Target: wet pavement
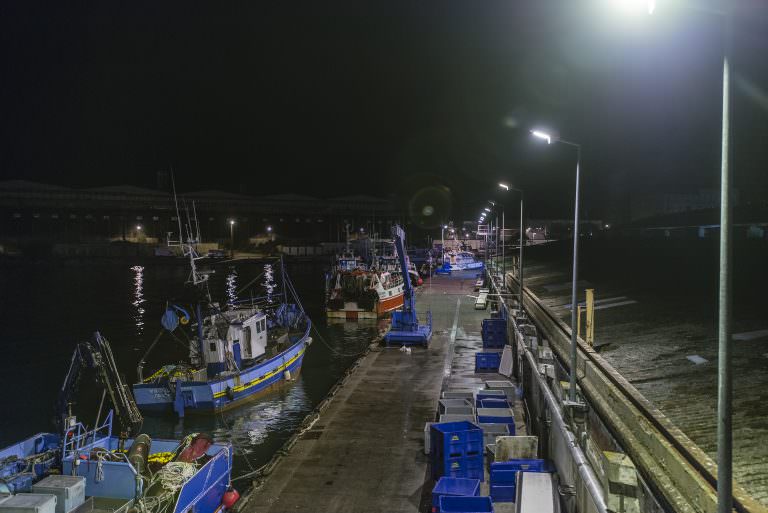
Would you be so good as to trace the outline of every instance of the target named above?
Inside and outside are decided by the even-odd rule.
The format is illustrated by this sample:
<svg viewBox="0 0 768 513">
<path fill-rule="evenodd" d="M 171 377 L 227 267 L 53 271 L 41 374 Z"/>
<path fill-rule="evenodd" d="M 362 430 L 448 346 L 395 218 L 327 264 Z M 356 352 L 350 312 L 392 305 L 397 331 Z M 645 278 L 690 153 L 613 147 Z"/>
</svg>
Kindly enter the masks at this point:
<svg viewBox="0 0 768 513">
<path fill-rule="evenodd" d="M 579 303 L 585 300 L 584 289 L 595 288 L 595 343 L 602 355 L 628 380 L 710 456 L 716 459 L 717 359 L 717 312 L 711 290 L 681 287 L 674 283 L 667 287 L 664 282 L 648 286 L 638 282 L 631 269 L 626 269 L 626 279 L 612 275 L 601 278 L 601 273 L 592 269 L 579 284 Z M 733 406 L 734 478 L 757 500 L 768 506 L 768 363 L 768 317 L 765 302 L 741 301 L 734 310 L 733 377 Z M 570 325 L 571 271 L 567 264 L 546 259 L 538 260 L 533 254 L 528 256 L 525 272 L 526 285 L 560 318 Z"/>
</svg>

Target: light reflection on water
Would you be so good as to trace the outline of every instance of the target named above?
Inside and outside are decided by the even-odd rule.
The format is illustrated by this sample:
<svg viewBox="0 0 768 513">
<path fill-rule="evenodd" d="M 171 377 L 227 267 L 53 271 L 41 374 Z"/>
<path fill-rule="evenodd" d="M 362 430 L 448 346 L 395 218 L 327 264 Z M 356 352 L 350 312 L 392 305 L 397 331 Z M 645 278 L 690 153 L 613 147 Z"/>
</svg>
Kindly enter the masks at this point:
<svg viewBox="0 0 768 513">
<path fill-rule="evenodd" d="M 227 304 L 230 305 L 234 304 L 237 299 L 237 271 L 236 267 L 232 266 L 230 268 L 226 278 L 226 290 Z"/>
<path fill-rule="evenodd" d="M 153 338 L 168 300 L 188 307 L 200 299 L 195 289 L 184 285 L 188 272 L 186 264 L 147 260 L 142 262 L 113 262 L 98 264 L 99 280 L 93 280 L 94 263 L 70 264 L 65 270 L 54 264 L 37 266 L 21 265 L 12 272 L 0 273 L 0 290 L 14 290 L 13 301 L 5 301 L 0 309 L 0 323 L 6 327 L 2 337 L 11 364 L 0 368 L 8 380 L 29 393 L 23 400 L 12 393 L 0 398 L 0 448 L 37 432 L 53 430 L 50 413 L 75 346 L 98 329 L 111 343 L 119 369 L 131 383 L 136 375 L 136 364 L 152 341 L 144 339 L 149 327 Z M 377 333 L 376 323 L 357 322 L 327 323 L 322 308 L 323 266 L 303 263 L 289 269 L 293 282 L 319 334 L 313 333 L 314 342 L 308 349 L 296 381 L 238 408 L 216 415 L 177 419 L 175 415 L 146 416 L 142 431 L 154 438 L 180 438 L 192 432 L 208 432 L 218 441 L 231 441 L 235 447 L 233 476 L 239 476 L 266 463 L 291 436 Z M 165 363 L 186 359 L 188 350 L 166 335 L 161 339 L 148 358 L 146 370 L 156 369 Z M 93 424 L 100 397 L 98 387 L 81 386 L 77 399 L 77 417 L 87 424 Z M 264 262 L 236 265 L 236 282 L 242 285 L 254 281 L 262 286 L 264 266 Z M 211 277 L 209 285 L 212 298 L 225 303 L 228 297 L 228 267 L 221 267 Z M 39 323 L 39 305 L 50 297 L 69 298 L 46 311 L 50 323 Z M 30 359 L 30 341 L 50 358 Z M 240 492 L 247 480 L 237 482 Z M 62 326 L 54 334 L 50 325 Z"/>
<path fill-rule="evenodd" d="M 145 309 L 142 305 L 145 303 L 144 292 L 144 266 L 137 265 L 130 268 L 134 274 L 133 278 L 134 290 L 132 305 L 134 307 L 133 312 L 133 317 L 136 330 L 136 334 L 139 339 L 141 338 L 144 332 L 145 321 L 144 319 Z"/>
</svg>

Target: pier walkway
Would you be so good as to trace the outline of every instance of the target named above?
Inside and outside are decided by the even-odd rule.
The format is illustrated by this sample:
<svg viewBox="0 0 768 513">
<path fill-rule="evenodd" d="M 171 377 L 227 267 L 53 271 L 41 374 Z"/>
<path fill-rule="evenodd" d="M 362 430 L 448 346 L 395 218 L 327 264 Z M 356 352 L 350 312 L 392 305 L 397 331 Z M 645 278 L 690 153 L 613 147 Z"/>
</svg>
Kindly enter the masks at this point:
<svg viewBox="0 0 768 513">
<path fill-rule="evenodd" d="M 442 383 L 451 373 L 454 348 L 461 349 L 464 340 L 480 340 L 481 319 L 489 316 L 489 311 L 475 310 L 473 297 L 474 273 L 462 276 L 436 277 L 417 290 L 417 307 L 421 316 L 431 309 L 433 317 L 433 336 L 428 349 L 414 347 L 410 354 L 395 348 L 385 348 L 367 355 L 311 429 L 304 434 L 278 464 L 259 489 L 253 490 L 241 513 L 286 512 L 351 512 L 418 512 L 423 493 L 431 493 L 432 483 L 428 475 L 428 456 L 423 452 L 425 422 L 434 421 Z M 471 380 L 459 371 L 453 379 Z"/>
</svg>

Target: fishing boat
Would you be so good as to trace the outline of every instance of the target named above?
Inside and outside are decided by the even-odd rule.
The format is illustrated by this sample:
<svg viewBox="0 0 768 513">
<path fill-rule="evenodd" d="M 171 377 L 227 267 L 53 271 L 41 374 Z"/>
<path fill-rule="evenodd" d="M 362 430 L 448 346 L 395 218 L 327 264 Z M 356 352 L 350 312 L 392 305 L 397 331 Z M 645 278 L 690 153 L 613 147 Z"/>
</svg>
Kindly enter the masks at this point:
<svg viewBox="0 0 768 513">
<path fill-rule="evenodd" d="M 452 272 L 457 271 L 474 270 L 483 269 L 483 262 L 477 259 L 475 255 L 471 252 L 465 250 L 455 250 L 446 251 L 443 257 L 443 270 L 447 270 Z"/>
<path fill-rule="evenodd" d="M 235 407 L 288 383 L 295 381 L 299 374 L 305 353 L 312 341 L 310 335 L 311 321 L 305 312 L 281 260 L 264 265 L 263 295 L 252 296 L 244 300 L 230 298 L 223 307 L 211 300 L 207 274 L 198 270 L 196 262 L 201 259 L 195 248 L 200 238 L 196 222 L 188 222 L 186 239 L 182 244 L 183 252 L 189 257 L 191 269 L 190 283 L 196 286 L 201 299 L 194 307 L 195 322 L 190 324 L 192 308 L 174 304 L 168 306 L 161 320 L 163 328 L 140 361 L 137 370 L 138 381 L 132 385 L 139 410 L 156 413 L 175 412 L 180 417 L 190 414 L 209 414 Z M 173 333 L 181 330 L 189 341 L 188 358 L 185 362 L 164 364 L 146 378 L 142 373 L 148 356 L 164 333 Z"/>
<path fill-rule="evenodd" d="M 233 452 L 231 444 L 214 442 L 210 436 L 203 433 L 191 433 L 182 440 L 153 439 L 146 434 L 131 435 L 140 429 L 142 420 L 128 388 L 121 379 L 107 341 L 97 332 L 93 341 L 77 344 L 57 405 L 60 433 L 41 432 L 0 450 L 0 498 L 4 508 L 45 512 L 180 513 L 184 512 L 211 513 L 233 506 L 239 496 L 231 487 Z M 71 396 L 77 386 L 81 372 L 86 367 L 96 370 L 99 384 L 103 385 L 103 394 L 93 429 L 89 429 L 71 413 Z M 106 395 L 116 409 L 110 409 L 100 422 L 100 416 Z M 112 430 L 115 411 L 120 425 L 120 430 Z"/>
<path fill-rule="evenodd" d="M 325 307 L 328 318 L 340 318 L 350 320 L 384 318 L 403 305 L 404 284 L 402 271 L 395 255 L 384 253 L 372 256 L 370 265 L 366 265 L 361 258 L 354 255 L 348 245 L 347 250 L 336 258 L 330 272 L 326 273 L 325 288 Z"/>
</svg>

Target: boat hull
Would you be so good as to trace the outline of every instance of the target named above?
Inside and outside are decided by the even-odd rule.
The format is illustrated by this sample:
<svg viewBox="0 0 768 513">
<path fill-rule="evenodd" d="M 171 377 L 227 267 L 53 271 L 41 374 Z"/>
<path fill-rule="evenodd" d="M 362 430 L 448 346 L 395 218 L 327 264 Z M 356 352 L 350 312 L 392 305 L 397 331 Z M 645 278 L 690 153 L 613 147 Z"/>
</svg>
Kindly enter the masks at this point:
<svg viewBox="0 0 768 513">
<path fill-rule="evenodd" d="M 357 302 L 348 302 L 343 309 L 327 309 L 326 311 L 328 318 L 335 318 L 351 320 L 364 319 L 375 319 L 388 317 L 391 312 L 403 307 L 404 295 L 401 293 L 396 295 L 376 302 L 373 310 L 366 310 L 359 308 Z"/>
<path fill-rule="evenodd" d="M 137 404 L 142 411 L 153 413 L 167 413 L 174 411 L 181 416 L 189 414 L 210 414 L 236 407 L 261 396 L 283 385 L 290 383 L 287 379 L 287 370 L 292 382 L 298 377 L 306 350 L 311 340 L 306 336 L 285 351 L 260 364 L 245 368 L 241 372 L 220 379 L 205 381 L 176 381 L 174 391 L 167 384 L 159 383 L 149 383 L 135 384 L 133 388 Z"/>
</svg>

